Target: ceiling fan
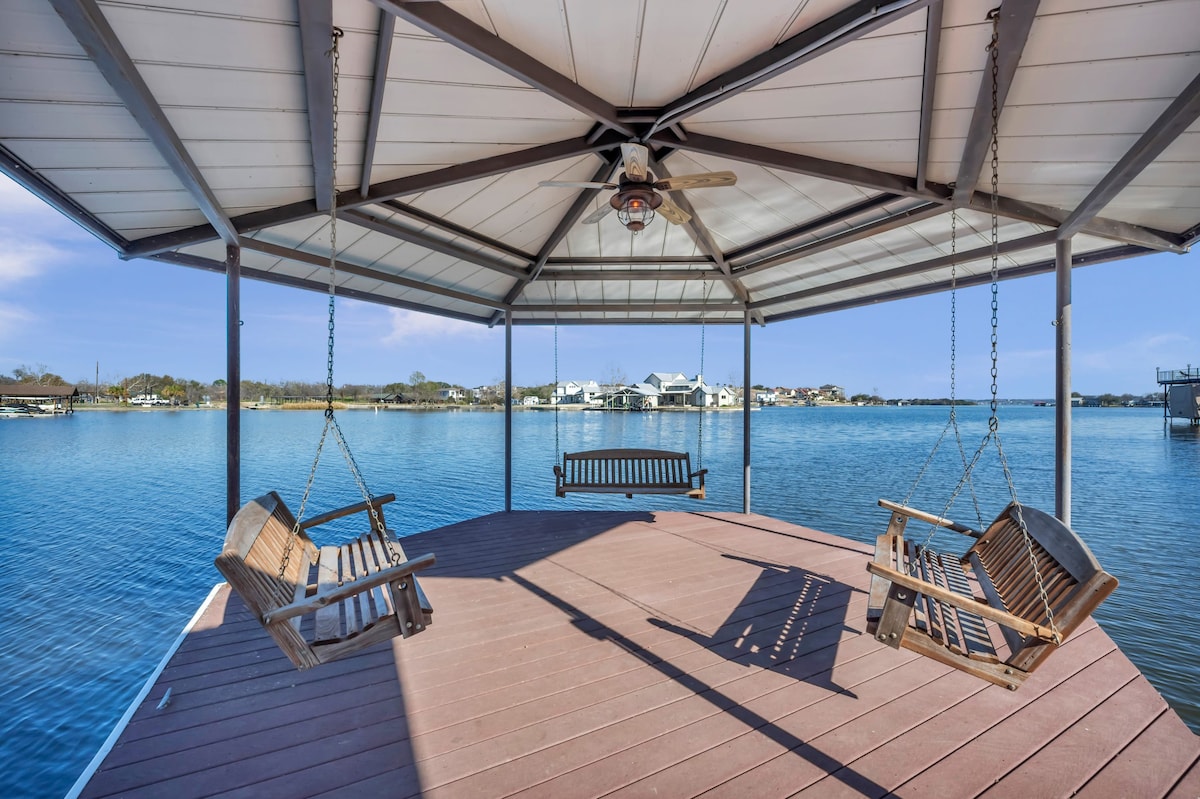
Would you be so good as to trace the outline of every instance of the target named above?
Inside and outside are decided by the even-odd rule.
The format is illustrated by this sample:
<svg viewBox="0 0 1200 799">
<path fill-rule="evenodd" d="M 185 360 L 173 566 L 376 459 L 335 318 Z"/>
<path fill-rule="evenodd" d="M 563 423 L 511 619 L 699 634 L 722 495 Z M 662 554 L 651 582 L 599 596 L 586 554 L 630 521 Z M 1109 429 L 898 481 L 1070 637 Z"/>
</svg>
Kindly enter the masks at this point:
<svg viewBox="0 0 1200 799">
<path fill-rule="evenodd" d="M 621 144 L 624 170 L 616 183 L 561 181 L 542 181 L 538 185 L 549 186 L 618 190 L 610 199 L 608 208 L 603 206 L 582 220 L 583 224 L 596 224 L 613 209 L 617 211 L 618 218 L 627 229 L 636 233 L 642 230 L 654 219 L 656 211 L 672 224 L 681 225 L 687 223 L 691 217 L 668 197 L 661 195 L 660 191 L 729 186 L 736 184 L 736 175 L 730 171 L 712 172 L 684 175 L 659 180 L 648 170 L 649 152 L 644 145 L 633 143 Z"/>
</svg>

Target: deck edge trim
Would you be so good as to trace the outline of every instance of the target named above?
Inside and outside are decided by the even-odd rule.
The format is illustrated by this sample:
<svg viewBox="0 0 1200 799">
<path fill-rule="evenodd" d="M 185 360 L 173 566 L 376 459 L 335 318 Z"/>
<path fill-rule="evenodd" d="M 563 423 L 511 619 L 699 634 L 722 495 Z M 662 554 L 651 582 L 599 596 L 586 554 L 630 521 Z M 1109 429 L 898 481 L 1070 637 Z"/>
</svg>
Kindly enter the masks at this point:
<svg viewBox="0 0 1200 799">
<path fill-rule="evenodd" d="M 202 603 L 164 654 L 157 666 L 149 676 L 141 689 L 88 764 L 67 793 L 64 799 L 77 799 L 119 739 L 134 714 L 148 695 L 166 666 L 210 605 L 220 590 L 228 584 L 222 582 L 214 585 Z"/>
</svg>

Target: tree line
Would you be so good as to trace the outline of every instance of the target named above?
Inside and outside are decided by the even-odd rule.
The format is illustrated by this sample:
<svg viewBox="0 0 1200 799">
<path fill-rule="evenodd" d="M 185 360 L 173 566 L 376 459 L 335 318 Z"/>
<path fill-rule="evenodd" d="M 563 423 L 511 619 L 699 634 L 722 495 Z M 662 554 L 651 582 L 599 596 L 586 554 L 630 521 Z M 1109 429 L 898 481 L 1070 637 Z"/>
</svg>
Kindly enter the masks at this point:
<svg viewBox="0 0 1200 799">
<path fill-rule="evenodd" d="M 227 382 L 223 379 L 206 382 L 164 374 L 143 373 L 99 383 L 87 379 L 72 383 L 40 364 L 36 366 L 21 365 L 10 374 L 0 373 L 0 383 L 19 383 L 52 386 L 75 385 L 83 393 L 122 403 L 142 395 L 155 395 L 175 405 L 190 405 L 208 401 L 223 402 L 227 399 Z M 445 389 L 464 389 L 458 385 L 428 378 L 421 371 L 413 371 L 407 380 L 380 384 L 347 383 L 333 387 L 334 398 L 339 401 L 360 402 L 388 396 L 405 403 L 422 403 L 445 402 L 438 393 Z M 274 402 L 324 400 L 328 389 L 326 383 L 309 381 L 282 381 L 273 383 L 251 380 L 241 380 L 241 395 L 244 401 L 269 401 Z M 465 398 L 464 402 L 487 402 L 502 403 L 505 390 L 504 383 L 500 381 L 486 387 L 483 398 Z M 535 395 L 547 401 L 553 391 L 553 386 L 514 387 L 516 397 Z"/>
</svg>

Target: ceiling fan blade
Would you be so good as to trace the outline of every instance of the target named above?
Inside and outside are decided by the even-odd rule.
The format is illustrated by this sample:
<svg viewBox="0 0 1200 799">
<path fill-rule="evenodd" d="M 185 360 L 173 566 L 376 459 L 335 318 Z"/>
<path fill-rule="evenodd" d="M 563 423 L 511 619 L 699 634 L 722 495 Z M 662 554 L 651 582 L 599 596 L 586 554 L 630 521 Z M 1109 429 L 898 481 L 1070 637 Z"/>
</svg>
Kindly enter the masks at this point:
<svg viewBox="0 0 1200 799">
<path fill-rule="evenodd" d="M 600 189 L 616 189 L 618 184 L 593 182 L 573 181 L 558 181 L 551 180 L 547 181 L 540 181 L 538 185 L 548 187 L 564 187 L 577 188 Z"/>
<path fill-rule="evenodd" d="M 663 197 L 663 201 L 657 210 L 658 214 L 671 224 L 680 225 L 686 224 L 692 217 L 676 205 L 667 197 Z"/>
<path fill-rule="evenodd" d="M 721 171 L 677 176 L 657 181 L 654 185 L 655 189 L 672 190 L 729 186 L 735 185 L 737 179 L 736 174 L 730 171 Z"/>
<path fill-rule="evenodd" d="M 593 224 L 597 223 L 614 209 L 610 206 L 612 205 L 605 204 L 581 220 L 581 224 Z"/>
<path fill-rule="evenodd" d="M 649 152 L 645 146 L 634 143 L 626 143 L 621 145 L 622 149 L 625 173 L 631 181 L 640 182 L 646 181 L 648 177 L 648 164 Z"/>
</svg>

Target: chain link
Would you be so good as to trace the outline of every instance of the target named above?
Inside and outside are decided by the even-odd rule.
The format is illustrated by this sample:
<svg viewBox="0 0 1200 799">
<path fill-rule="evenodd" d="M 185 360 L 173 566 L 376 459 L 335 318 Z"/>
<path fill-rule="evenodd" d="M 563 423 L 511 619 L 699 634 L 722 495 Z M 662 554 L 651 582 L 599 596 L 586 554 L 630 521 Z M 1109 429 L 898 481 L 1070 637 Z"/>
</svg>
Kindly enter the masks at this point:
<svg viewBox="0 0 1200 799">
<path fill-rule="evenodd" d="M 559 405 L 562 398 L 559 394 L 559 354 L 558 337 L 559 333 L 558 324 L 557 301 L 556 297 L 557 291 L 557 282 L 551 282 L 550 286 L 554 320 L 553 333 L 554 367 L 554 386 L 553 390 L 555 434 L 555 457 L 557 461 L 560 450 L 559 429 Z"/>
<path fill-rule="evenodd" d="M 702 469 L 703 435 L 703 428 L 704 412 L 707 401 L 707 393 L 702 393 L 702 402 L 706 404 L 701 407 L 699 414 L 697 439 L 697 469 Z M 704 373 L 706 328 L 706 314 L 702 309 L 700 321 L 701 325 L 700 358 L 698 380 L 702 381 Z M 707 304 L 708 294 L 708 281 L 706 275 L 702 283 L 702 304 Z"/>
</svg>

